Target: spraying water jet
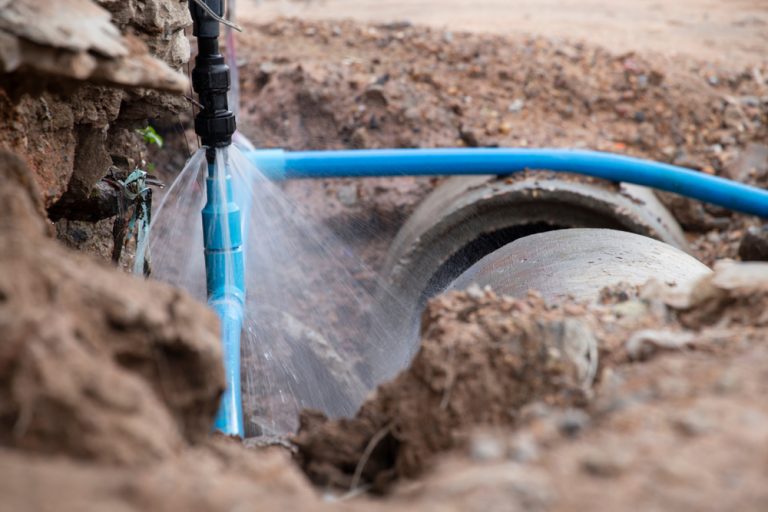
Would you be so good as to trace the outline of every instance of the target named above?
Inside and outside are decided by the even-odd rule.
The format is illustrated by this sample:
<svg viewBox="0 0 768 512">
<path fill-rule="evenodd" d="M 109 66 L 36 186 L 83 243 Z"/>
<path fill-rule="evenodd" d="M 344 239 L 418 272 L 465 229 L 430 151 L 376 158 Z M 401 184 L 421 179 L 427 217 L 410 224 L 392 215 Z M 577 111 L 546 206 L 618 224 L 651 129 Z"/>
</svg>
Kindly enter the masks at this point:
<svg viewBox="0 0 768 512">
<path fill-rule="evenodd" d="M 294 152 L 245 149 L 245 158 L 231 143 L 236 129 L 235 116 L 229 109 L 226 96 L 231 84 L 229 71 L 218 48 L 219 21 L 196 3 L 190 3 L 199 49 L 192 81 L 203 108 L 194 123 L 205 149 L 186 168 L 175 191 L 179 197 L 195 197 L 187 202 L 202 208 L 203 223 L 188 231 L 181 246 L 188 247 L 189 238 L 204 243 L 205 293 L 221 319 L 227 386 L 215 427 L 229 434 L 279 434 L 295 429 L 295 412 L 304 407 L 318 408 L 333 416 L 353 414 L 368 389 L 404 366 L 413 350 L 413 341 L 391 335 L 413 307 L 411 298 L 390 293 L 395 311 L 368 319 L 364 339 L 358 330 L 347 336 L 338 334 L 349 320 L 343 316 L 364 309 L 370 298 L 356 281 L 359 265 L 338 242 L 296 206 L 289 203 L 271 181 L 305 178 L 441 175 L 503 176 L 529 169 L 585 174 L 612 182 L 627 182 L 663 189 L 744 212 L 768 217 L 768 192 L 679 167 L 603 153 L 554 149 L 463 149 L 319 151 Z M 666 227 L 650 212 L 636 230 L 683 247 L 679 233 Z M 188 270 L 202 267 L 195 254 L 175 254 L 182 278 L 165 279 L 197 291 L 196 278 L 182 277 Z M 342 315 L 324 303 L 327 283 L 332 282 L 350 298 L 351 306 Z M 241 379 L 249 389 L 248 408 L 265 421 L 254 430 L 250 413 L 243 419 Z M 313 268 L 303 259 L 311 253 L 314 261 L 334 261 L 334 268 Z M 174 233 L 180 226 L 160 220 L 161 236 Z M 216 16 L 223 15 L 223 1 L 204 1 Z M 197 181 L 195 166 L 205 162 L 205 180 Z M 622 225 L 586 223 L 580 227 L 628 228 Z M 246 360 L 244 376 L 240 374 L 241 337 Z M 355 341 L 372 346 L 369 352 L 351 346 Z"/>
</svg>

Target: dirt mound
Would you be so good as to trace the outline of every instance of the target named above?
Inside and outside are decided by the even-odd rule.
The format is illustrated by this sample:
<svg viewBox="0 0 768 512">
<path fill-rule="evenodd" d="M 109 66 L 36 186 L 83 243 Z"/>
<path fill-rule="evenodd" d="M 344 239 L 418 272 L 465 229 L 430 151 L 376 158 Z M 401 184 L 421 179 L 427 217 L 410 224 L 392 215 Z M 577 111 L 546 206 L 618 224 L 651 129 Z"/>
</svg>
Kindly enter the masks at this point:
<svg viewBox="0 0 768 512">
<path fill-rule="evenodd" d="M 382 385 L 354 419 L 329 421 L 316 413 L 306 412 L 296 440 L 299 462 L 316 484 L 352 488 L 369 484 L 380 490 L 397 478 L 416 476 L 429 466 L 437 453 L 467 446 L 467 434 L 476 427 L 508 427 L 517 425 L 525 406 L 535 402 L 552 406 L 592 407 L 590 382 L 597 373 L 600 387 L 616 368 L 639 361 L 646 361 L 663 351 L 698 350 L 717 352 L 724 341 L 765 325 L 764 305 L 768 298 L 766 266 L 720 264 L 714 274 L 684 288 L 673 288 L 654 282 L 642 287 L 606 290 L 604 304 L 590 308 L 577 304 L 549 307 L 535 294 L 524 301 L 495 296 L 490 290 L 451 293 L 433 300 L 424 314 L 422 346 L 410 368 L 389 383 Z M 597 350 L 601 360 L 597 372 Z"/>
<path fill-rule="evenodd" d="M 0 330 L 3 334 L 0 357 L 0 445 L 45 453 L 64 453 L 83 458 L 122 463 L 147 462 L 176 452 L 188 442 L 197 442 L 207 436 L 223 385 L 223 376 L 215 315 L 181 292 L 156 283 L 147 283 L 99 265 L 81 255 L 70 252 L 45 236 L 46 226 L 39 214 L 41 203 L 21 161 L 4 153 L 0 162 L 0 196 L 3 200 L 0 214 Z"/>
<path fill-rule="evenodd" d="M 253 509 L 257 504 L 259 510 L 324 510 L 332 507 L 322 503 L 286 454 L 278 450 L 262 450 L 257 453 L 246 451 L 238 444 L 217 440 L 187 451 L 181 456 L 140 469 L 113 467 L 99 467 L 78 461 L 24 456 L 7 450 L 0 451 L 0 489 L 3 499 L 0 509 L 11 511 L 27 510 L 69 512 L 94 512 L 107 510 L 173 512 L 181 510 L 212 512 Z M 346 510 L 346 507 L 333 507 L 333 510 Z"/>
<path fill-rule="evenodd" d="M 603 351 L 599 381 L 589 406 L 585 410 L 561 409 L 535 402 L 522 410 L 515 430 L 481 429 L 470 435 L 465 449 L 443 458 L 421 482 L 399 487 L 391 498 L 394 502 L 430 504 L 436 510 L 538 510 L 566 511 L 585 510 L 764 510 L 768 503 L 764 482 L 768 466 L 768 408 L 764 400 L 768 354 L 764 322 L 757 328 L 752 320 L 764 312 L 768 294 L 767 267 L 738 266 L 718 267 L 714 277 L 699 282 L 701 292 L 669 294 L 655 286 L 639 291 L 646 299 L 625 298 L 603 308 L 590 308 L 601 319 L 598 334 Z M 706 318 L 693 318 L 687 305 L 698 304 L 704 295 L 710 307 Z M 739 299 L 750 295 L 750 304 Z M 695 329 L 681 329 L 680 322 Z M 660 307 L 662 302 L 678 305 Z"/>
<path fill-rule="evenodd" d="M 349 22 L 313 22 L 298 20 L 279 20 L 266 25 L 247 25 L 241 52 L 247 59 L 242 92 L 245 100 L 241 124 L 260 145 L 294 148 L 471 146 L 572 146 L 631 153 L 677 164 L 722 171 L 745 143 L 766 137 L 765 73 L 756 67 L 737 72 L 722 70 L 692 61 L 651 61 L 633 53 L 615 54 L 601 47 L 537 37 L 510 37 L 446 32 L 414 25 L 368 25 Z"/>
<path fill-rule="evenodd" d="M 501 298 L 477 290 L 469 294 L 450 294 L 431 302 L 424 315 L 422 346 L 410 368 L 393 381 L 381 386 L 353 420 L 327 421 L 316 413 L 304 413 L 301 430 L 295 441 L 298 446 L 300 463 L 317 484 L 353 488 L 362 483 L 372 483 L 380 489 L 397 477 L 411 477 L 422 471 L 434 454 L 461 445 L 462 435 L 470 425 L 514 425 L 519 408 L 535 399 L 560 404 L 583 404 L 597 366 L 597 343 L 588 326 L 577 319 L 548 308 L 540 297 L 533 295 L 526 301 Z"/>
</svg>

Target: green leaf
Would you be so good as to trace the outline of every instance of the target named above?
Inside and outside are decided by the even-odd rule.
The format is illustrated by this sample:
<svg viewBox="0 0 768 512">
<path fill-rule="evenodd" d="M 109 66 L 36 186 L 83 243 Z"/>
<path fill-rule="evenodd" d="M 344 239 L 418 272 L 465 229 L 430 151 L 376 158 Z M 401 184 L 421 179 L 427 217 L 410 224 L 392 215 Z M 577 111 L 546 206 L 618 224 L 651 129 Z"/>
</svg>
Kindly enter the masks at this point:
<svg viewBox="0 0 768 512">
<path fill-rule="evenodd" d="M 153 126 L 149 125 L 142 129 L 135 130 L 143 137 L 144 141 L 148 144 L 154 144 L 161 148 L 162 148 L 164 143 L 163 139 L 157 132 Z"/>
</svg>

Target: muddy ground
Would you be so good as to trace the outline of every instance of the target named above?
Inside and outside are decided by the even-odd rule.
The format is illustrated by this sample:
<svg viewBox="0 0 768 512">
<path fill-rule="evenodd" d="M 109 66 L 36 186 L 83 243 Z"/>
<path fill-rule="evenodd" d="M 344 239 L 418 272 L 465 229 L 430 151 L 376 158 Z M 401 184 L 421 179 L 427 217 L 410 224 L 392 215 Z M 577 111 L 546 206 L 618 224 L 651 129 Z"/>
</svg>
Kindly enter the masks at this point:
<svg viewBox="0 0 768 512">
<path fill-rule="evenodd" d="M 768 410 L 765 405 L 768 272 L 761 264 L 724 265 L 688 289 L 669 290 L 662 285 L 607 291 L 601 305 L 546 305 L 534 292 L 526 299 L 509 299 L 478 289 L 436 298 L 425 311 L 421 348 L 410 368 L 372 395 L 355 418 L 330 422 L 311 410 L 302 415 L 302 429 L 285 449 L 206 436 L 221 381 L 215 319 L 202 306 L 167 286 L 139 282 L 60 246 L 43 216 L 50 202 L 39 184 L 37 164 L 4 157 L 0 164 L 0 259 L 0 329 L 4 334 L 0 359 L 0 510 L 537 510 L 765 510 L 768 505 Z M 768 180 L 765 152 L 768 86 L 765 61 L 721 68 L 689 57 L 664 59 L 542 38 L 467 34 L 414 26 L 285 20 L 267 25 L 247 24 L 239 49 L 243 99 L 240 127 L 257 145 L 299 148 L 474 146 L 575 146 L 615 151 L 668 161 L 764 186 Z M 396 179 L 286 184 L 286 191 L 306 204 L 377 269 L 391 238 L 435 180 Z M 669 198 L 696 254 L 706 262 L 737 256 L 746 229 L 761 225 L 757 220 Z M 160 123 L 172 152 L 146 154 L 169 177 L 189 153 L 176 123 Z M 104 255 L 104 235 L 86 226 L 81 237 Z"/>
</svg>

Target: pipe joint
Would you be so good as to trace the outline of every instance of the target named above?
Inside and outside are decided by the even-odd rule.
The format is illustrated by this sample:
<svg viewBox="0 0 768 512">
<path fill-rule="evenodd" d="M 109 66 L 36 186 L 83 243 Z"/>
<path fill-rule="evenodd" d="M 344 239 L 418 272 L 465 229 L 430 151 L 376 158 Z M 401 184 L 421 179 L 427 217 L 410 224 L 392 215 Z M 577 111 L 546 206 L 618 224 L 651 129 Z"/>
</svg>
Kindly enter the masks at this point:
<svg viewBox="0 0 768 512">
<path fill-rule="evenodd" d="M 192 83 L 194 91 L 198 94 L 202 109 L 195 118 L 195 130 L 203 145 L 209 148 L 225 147 L 231 144 L 233 135 L 236 130 L 235 114 L 229 110 L 227 94 L 231 86 L 229 68 L 219 50 L 218 38 L 220 33 L 219 21 L 212 17 L 196 3 L 190 1 L 189 6 L 194 25 L 193 33 L 198 39 L 198 54 L 195 60 L 195 67 L 192 73 Z M 205 0 L 206 5 L 219 16 L 223 16 L 224 6 L 223 0 Z M 213 162 L 216 153 L 209 151 L 207 155 L 209 163 Z"/>
</svg>

